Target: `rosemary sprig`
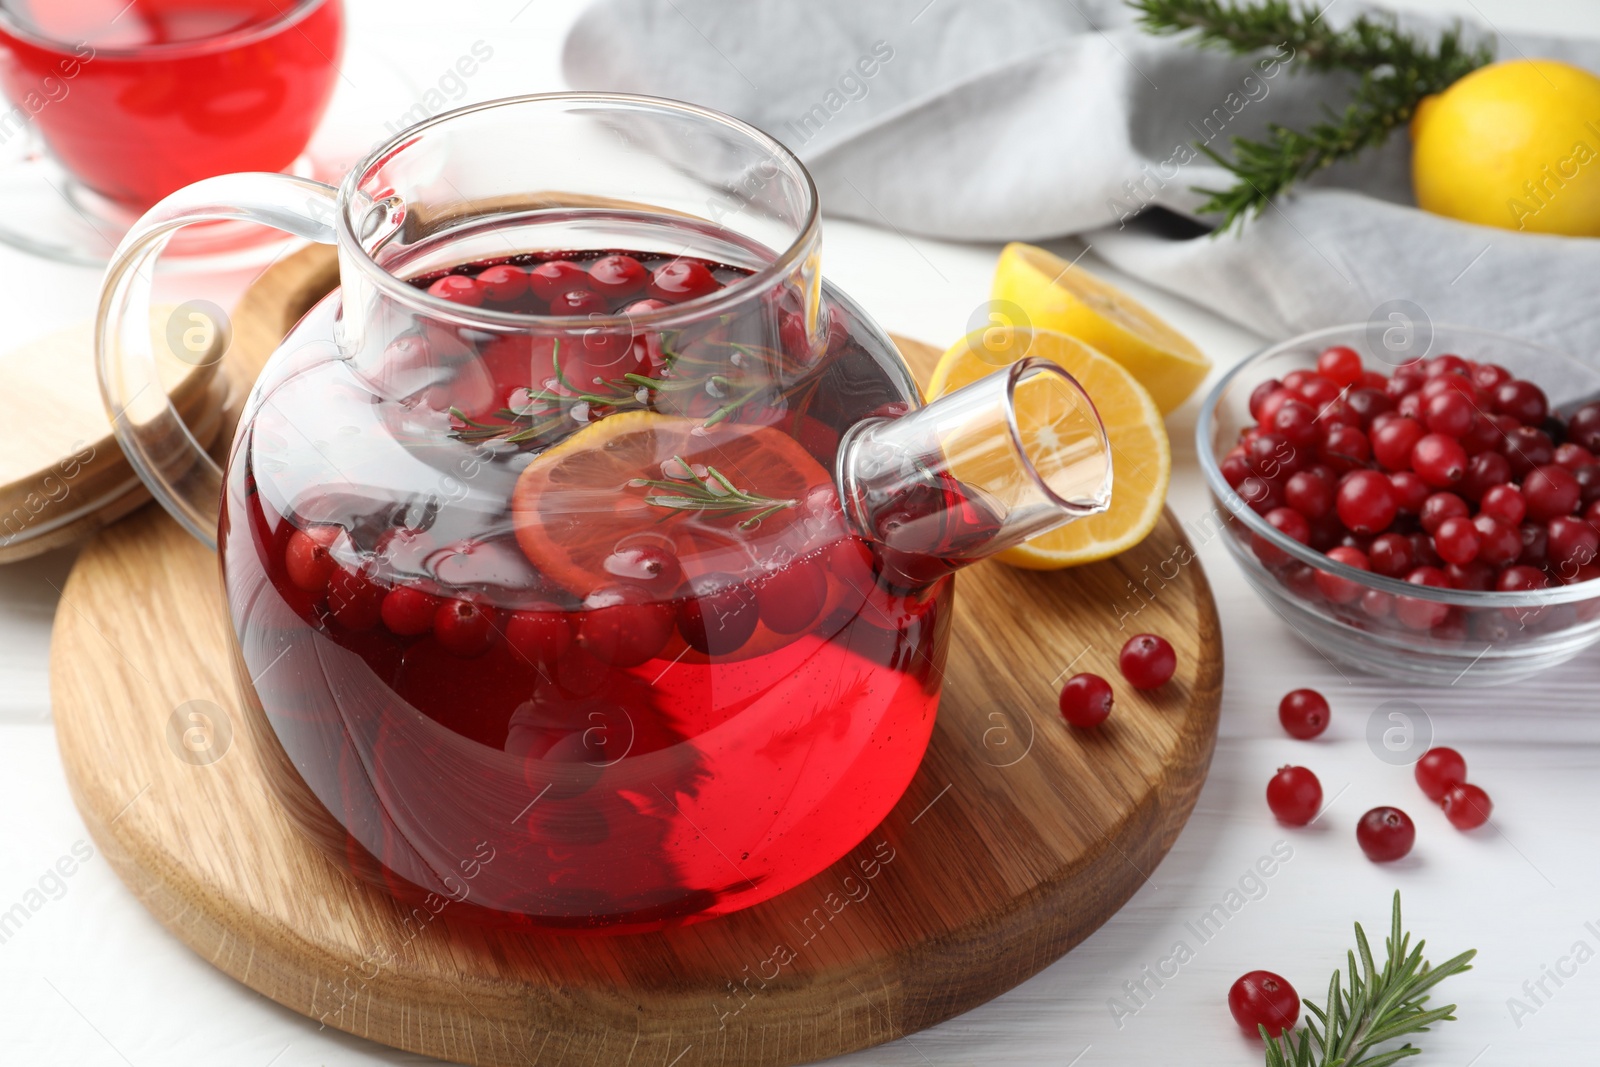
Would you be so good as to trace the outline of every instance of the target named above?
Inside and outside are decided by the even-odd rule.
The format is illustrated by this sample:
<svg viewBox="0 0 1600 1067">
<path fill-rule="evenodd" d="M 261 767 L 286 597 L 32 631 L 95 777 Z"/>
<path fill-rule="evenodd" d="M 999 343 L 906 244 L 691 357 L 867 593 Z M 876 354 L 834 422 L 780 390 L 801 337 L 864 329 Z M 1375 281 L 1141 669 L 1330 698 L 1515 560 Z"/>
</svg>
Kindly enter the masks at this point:
<svg viewBox="0 0 1600 1067">
<path fill-rule="evenodd" d="M 1385 1067 L 1422 1052 L 1410 1043 L 1374 1053 L 1375 1047 L 1404 1036 L 1427 1031 L 1433 1023 L 1453 1020 L 1454 1004 L 1426 1010 L 1430 990 L 1448 977 L 1468 970 L 1477 950 L 1468 950 L 1433 968 L 1422 958 L 1423 940 L 1411 946 L 1410 935 L 1402 930 L 1400 894 L 1395 892 L 1390 933 L 1386 943 L 1388 955 L 1382 970 L 1378 971 L 1361 924 L 1355 924 L 1356 951 L 1348 953 L 1348 986 L 1342 984 L 1340 971 L 1333 972 L 1325 1008 L 1304 1000 L 1310 1016 L 1305 1021 L 1305 1028 L 1272 1039 L 1264 1026 L 1259 1029 L 1266 1044 L 1265 1067 Z"/>
<path fill-rule="evenodd" d="M 729 479 L 714 467 L 704 467 L 705 474 L 701 475 L 680 456 L 675 455 L 665 471 L 667 480 L 636 478 L 627 483 L 632 487 L 657 490 L 644 498 L 647 504 L 680 510 L 730 513 L 757 512 L 738 523 L 740 529 L 752 529 L 768 516 L 797 504 L 799 500 L 770 498 L 737 489 Z"/>
<path fill-rule="evenodd" d="M 1459 23 L 1443 32 L 1435 45 L 1402 31 L 1393 15 L 1360 15 L 1341 31 L 1328 25 L 1317 10 L 1288 0 L 1242 3 L 1237 0 L 1128 0 L 1148 32 L 1166 36 L 1194 30 L 1197 44 L 1243 55 L 1285 45 L 1293 49 L 1291 70 L 1298 66 L 1317 72 L 1347 71 L 1361 75 L 1350 102 L 1340 113 L 1326 107 L 1327 120 L 1301 131 L 1270 123 L 1265 141 L 1233 137 L 1233 160 L 1198 141 L 1195 147 L 1235 175 L 1236 183 L 1227 190 L 1195 188 L 1210 198 L 1198 209 L 1203 213 L 1223 215 L 1219 233 L 1260 212 L 1289 187 L 1337 162 L 1383 144 L 1394 130 L 1408 124 L 1422 98 L 1439 92 L 1495 57 L 1490 43 L 1469 47 Z"/>
</svg>

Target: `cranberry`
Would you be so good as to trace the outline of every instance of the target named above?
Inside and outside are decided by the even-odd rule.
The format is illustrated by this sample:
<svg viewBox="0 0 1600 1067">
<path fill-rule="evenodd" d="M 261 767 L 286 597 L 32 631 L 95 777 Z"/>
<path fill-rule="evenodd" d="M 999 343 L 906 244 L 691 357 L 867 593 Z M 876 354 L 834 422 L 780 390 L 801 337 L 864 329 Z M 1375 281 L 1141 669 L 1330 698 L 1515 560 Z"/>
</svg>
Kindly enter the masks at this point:
<svg viewBox="0 0 1600 1067">
<path fill-rule="evenodd" d="M 1580 486 L 1580 499 L 1584 505 L 1590 505 L 1600 500 L 1600 464 L 1591 463 L 1578 467 L 1573 473 Z"/>
<path fill-rule="evenodd" d="M 1522 550 L 1517 558 L 1518 563 L 1535 567 L 1541 566 L 1546 562 L 1548 542 L 1545 528 L 1537 523 L 1524 523 L 1519 528 L 1519 533 L 1522 543 Z"/>
<path fill-rule="evenodd" d="M 1567 426 L 1568 439 L 1596 454 L 1600 454 L 1600 400 L 1585 405 L 1574 413 Z"/>
<path fill-rule="evenodd" d="M 1299 399 L 1299 393 L 1281 386 L 1260 398 L 1259 412 L 1251 412 L 1261 426 L 1269 425 L 1279 408 L 1286 402 Z"/>
<path fill-rule="evenodd" d="M 1375 862 L 1390 862 L 1402 858 L 1411 851 L 1415 838 L 1415 828 L 1411 819 L 1400 809 L 1385 806 L 1372 809 L 1363 816 L 1357 825 L 1357 841 L 1367 858 Z"/>
<path fill-rule="evenodd" d="M 1500 384 L 1510 379 L 1511 375 L 1504 367 L 1491 363 L 1479 363 L 1471 372 L 1469 376 L 1474 385 L 1483 390 L 1490 393 Z"/>
<path fill-rule="evenodd" d="M 352 571 L 343 566 L 336 566 L 328 583 L 327 601 L 330 612 L 340 625 L 352 631 L 364 631 L 377 625 L 381 616 L 381 606 L 386 597 L 386 589 L 371 578 L 366 569 Z"/>
<path fill-rule="evenodd" d="M 1548 413 L 1548 403 L 1545 395 L 1539 387 L 1525 380 L 1512 379 L 1499 384 L 1494 390 L 1492 403 L 1494 412 L 1511 416 L 1528 426 L 1537 426 L 1543 422 Z"/>
<path fill-rule="evenodd" d="M 290 535 L 285 554 L 285 568 L 291 583 L 305 592 L 317 595 L 324 593 L 336 564 L 328 550 L 341 531 L 341 527 L 334 525 L 316 525 L 304 530 L 296 530 Z"/>
<path fill-rule="evenodd" d="M 1079 673 L 1068 679 L 1062 688 L 1059 699 L 1059 708 L 1064 720 L 1075 727 L 1090 728 L 1097 726 L 1107 718 L 1113 706 L 1113 692 L 1109 684 L 1100 676 L 1090 673 Z"/>
<path fill-rule="evenodd" d="M 1428 399 L 1424 406 L 1424 422 L 1430 432 L 1460 438 L 1471 428 L 1476 411 L 1471 400 L 1457 390 L 1442 391 Z"/>
<path fill-rule="evenodd" d="M 1546 521 L 1555 517 L 1568 515 L 1577 509 L 1581 498 L 1581 488 L 1575 476 L 1569 471 L 1552 463 L 1534 468 L 1524 479 L 1521 486 L 1528 517 L 1536 521 Z"/>
<path fill-rule="evenodd" d="M 1406 596 L 1397 597 L 1395 608 L 1395 616 L 1406 628 L 1414 630 L 1429 630 L 1444 623 L 1450 613 L 1449 606 L 1435 601 Z M 1445 572 L 1433 566 L 1419 566 L 1408 574 L 1405 580 L 1410 584 L 1436 588 L 1450 588 L 1451 584 Z"/>
<path fill-rule="evenodd" d="M 644 288 L 650 280 L 650 274 L 638 260 L 628 255 L 617 254 L 602 257 L 591 263 L 588 270 L 590 286 L 604 296 L 614 299 L 628 296 Z"/>
<path fill-rule="evenodd" d="M 1300 471 L 1291 475 L 1284 487 L 1283 496 L 1286 504 L 1307 519 L 1319 519 L 1329 514 L 1333 507 L 1334 499 L 1334 487 L 1322 474 L 1311 471 Z"/>
<path fill-rule="evenodd" d="M 1340 419 L 1347 418 L 1353 423 L 1356 416 L 1341 402 L 1342 388 L 1321 375 L 1316 375 L 1304 381 L 1300 388 L 1301 395 L 1310 403 L 1319 410 L 1319 417 L 1323 417 L 1323 413 L 1332 410 L 1341 410 Z"/>
<path fill-rule="evenodd" d="M 827 581 L 821 565 L 802 559 L 765 576 L 755 585 L 755 594 L 761 621 L 773 632 L 786 635 L 798 633 L 810 626 L 821 613 L 828 596 Z"/>
<path fill-rule="evenodd" d="M 1281 389 L 1281 383 L 1276 379 L 1269 379 L 1260 383 L 1252 390 L 1248 404 L 1249 413 L 1258 423 L 1264 420 L 1263 405 L 1266 399 L 1275 392 Z"/>
<path fill-rule="evenodd" d="M 1558 516 L 1550 520 L 1547 527 L 1547 557 L 1549 565 L 1555 568 L 1563 579 L 1569 579 L 1581 567 L 1593 562 L 1600 551 L 1600 534 L 1584 519 L 1568 516 Z"/>
<path fill-rule="evenodd" d="M 1494 567 L 1505 565 L 1516 559 L 1521 552 L 1522 544 L 1517 527 L 1498 519 L 1486 512 L 1481 512 L 1472 521 L 1479 535 L 1480 543 L 1477 558 L 1484 563 Z"/>
<path fill-rule="evenodd" d="M 1410 540 L 1401 534 L 1388 533 L 1375 538 L 1367 553 L 1370 566 L 1373 572 L 1392 578 L 1401 578 L 1413 569 L 1414 561 Z"/>
<path fill-rule="evenodd" d="M 1461 494 L 1469 499 L 1478 500 L 1491 488 L 1508 482 L 1510 475 L 1510 464 L 1503 455 L 1492 451 L 1484 451 L 1472 456 L 1468 462 L 1467 470 L 1460 487 Z"/>
<path fill-rule="evenodd" d="M 1298 1019 L 1300 1006 L 1298 995 L 1288 981 L 1274 973 L 1258 970 L 1243 975 L 1231 987 L 1228 996 L 1229 1009 L 1238 1025 L 1252 1036 L 1257 1036 L 1263 1027 L 1270 1038 L 1278 1038 L 1285 1030 L 1292 1030 Z"/>
<path fill-rule="evenodd" d="M 1485 824 L 1491 815 L 1493 805 L 1487 793 L 1480 787 L 1463 782 L 1455 785 L 1442 797 L 1441 804 L 1447 818 L 1456 829 L 1465 831 L 1475 829 Z"/>
<path fill-rule="evenodd" d="M 722 287 L 703 263 L 690 260 L 676 259 L 656 268 L 651 277 L 648 290 L 651 297 L 676 302 L 694 299 L 708 294 Z"/>
<path fill-rule="evenodd" d="M 1500 443 L 1500 450 L 1508 460 L 1513 476 L 1523 478 L 1534 468 L 1551 463 L 1554 455 L 1554 446 L 1549 435 L 1542 430 L 1519 425 L 1508 431 Z"/>
<path fill-rule="evenodd" d="M 1576 475 L 1583 467 L 1594 464 L 1596 458 L 1589 450 L 1575 443 L 1569 441 L 1561 444 L 1556 447 L 1553 454 L 1553 462 L 1558 465 L 1567 469 Z"/>
<path fill-rule="evenodd" d="M 1236 489 L 1239 494 L 1252 509 L 1263 515 L 1282 504 L 1281 496 L 1277 488 L 1270 482 L 1252 475 L 1242 480 Z"/>
<path fill-rule="evenodd" d="M 1519 563 L 1503 570 L 1498 577 L 1495 586 L 1497 592 L 1527 592 L 1548 588 L 1549 582 L 1543 571 L 1535 567 Z"/>
<path fill-rule="evenodd" d="M 1309 543 L 1311 532 L 1310 525 L 1300 513 L 1288 507 L 1278 507 L 1268 512 L 1264 517 L 1268 523 L 1291 540 L 1304 544 Z M 1268 566 L 1277 567 L 1286 564 L 1291 557 L 1286 552 L 1265 538 L 1258 535 L 1252 535 L 1252 549 L 1260 560 Z"/>
<path fill-rule="evenodd" d="M 1346 604 L 1354 602 L 1362 595 L 1363 587 L 1356 582 L 1330 572 L 1318 570 L 1315 577 L 1316 587 L 1328 600 L 1336 604 Z M 1368 558 L 1358 547 L 1339 546 L 1328 550 L 1327 555 L 1329 559 L 1363 571 L 1371 570 Z"/>
<path fill-rule="evenodd" d="M 1488 452 L 1496 453 L 1503 437 L 1503 433 L 1490 418 L 1475 412 L 1470 429 L 1460 439 L 1464 449 L 1470 457 Z"/>
<path fill-rule="evenodd" d="M 1486 400 L 1469 379 L 1463 376 L 1451 374 L 1439 376 L 1426 380 L 1420 392 L 1426 411 L 1427 402 L 1438 396 L 1449 394 L 1458 395 L 1468 400 L 1474 408 L 1481 402 Z"/>
<path fill-rule="evenodd" d="M 1130 638 L 1124 645 L 1119 656 L 1119 666 L 1126 680 L 1137 689 L 1155 689 L 1166 683 L 1176 671 L 1176 657 L 1172 646 L 1164 638 L 1151 634 L 1138 634 Z"/>
<path fill-rule="evenodd" d="M 1363 593 L 1360 603 L 1361 611 L 1372 619 L 1385 618 L 1392 614 L 1394 599 L 1390 594 L 1376 589 L 1368 589 Z"/>
<path fill-rule="evenodd" d="M 1329 426 L 1323 435 L 1321 450 L 1324 455 L 1341 460 L 1353 465 L 1366 463 L 1371 457 L 1371 448 L 1367 436 L 1359 429 L 1353 426 L 1336 423 Z"/>
<path fill-rule="evenodd" d="M 1303 463 L 1303 458 L 1285 438 L 1278 434 L 1264 433 L 1253 438 L 1246 448 L 1252 470 L 1264 479 L 1273 480 L 1285 477 L 1299 470 Z"/>
<path fill-rule="evenodd" d="M 1448 488 L 1461 481 L 1466 472 L 1467 457 L 1460 443 L 1453 438 L 1437 433 L 1429 433 L 1418 440 L 1411 453 L 1411 467 L 1422 479 L 1435 488 Z"/>
<path fill-rule="evenodd" d="M 1460 515 L 1443 520 L 1434 533 L 1436 551 L 1448 563 L 1460 565 L 1469 564 L 1477 558 L 1482 540 L 1473 521 Z"/>
<path fill-rule="evenodd" d="M 635 301 L 622 309 L 622 314 L 633 316 L 641 315 L 660 310 L 670 306 L 668 302 L 651 298 Z"/>
<path fill-rule="evenodd" d="M 555 260 L 539 264 L 530 270 L 528 284 L 533 294 L 542 300 L 549 302 L 566 293 L 587 287 L 589 280 L 587 272 L 581 267 L 569 261 Z"/>
<path fill-rule="evenodd" d="M 1481 513 L 1491 516 L 1514 527 L 1522 522 L 1526 514 L 1526 507 L 1521 488 L 1511 484 L 1501 484 L 1492 487 L 1485 492 L 1480 500 Z"/>
<path fill-rule="evenodd" d="M 1298 739 L 1311 739 L 1321 734 L 1328 726 L 1331 716 L 1329 703 L 1318 691 L 1307 688 L 1292 690 L 1281 699 L 1279 707 L 1280 722 L 1287 733 Z"/>
<path fill-rule="evenodd" d="M 484 303 L 487 295 L 486 287 L 472 276 L 451 274 L 436 279 L 427 289 L 428 294 L 444 300 L 470 307 L 479 307 Z"/>
<path fill-rule="evenodd" d="M 1424 795 L 1431 801 L 1440 802 L 1450 788 L 1467 780 L 1467 769 L 1465 761 L 1458 751 L 1447 747 L 1437 746 L 1431 748 L 1419 759 L 1414 768 L 1414 776 Z"/>
<path fill-rule="evenodd" d="M 1315 442 L 1318 435 L 1317 412 L 1305 401 L 1290 399 L 1278 407 L 1266 429 L 1283 437 L 1295 448 L 1310 448 Z"/>
<path fill-rule="evenodd" d="M 1420 392 L 1413 392 L 1401 397 L 1397 403 L 1396 412 L 1405 417 L 1421 422 L 1424 416 L 1424 398 Z"/>
<path fill-rule="evenodd" d="M 1426 360 L 1424 364 L 1424 374 L 1429 379 L 1448 375 L 1463 376 L 1467 374 L 1471 366 L 1459 355 L 1445 353 Z"/>
<path fill-rule="evenodd" d="M 1491 590 L 1496 575 L 1493 567 L 1480 560 L 1474 560 L 1465 564 L 1451 563 L 1447 564 L 1445 571 L 1451 587 L 1459 590 L 1486 591 Z"/>
<path fill-rule="evenodd" d="M 546 665 L 552 664 L 567 651 L 573 640 L 573 615 L 553 603 L 537 602 L 514 612 L 507 618 L 504 631 L 508 645 L 528 662 Z"/>
<path fill-rule="evenodd" d="M 1422 424 L 1411 418 L 1397 417 L 1372 430 L 1370 440 L 1374 457 L 1383 468 L 1394 471 L 1411 469 L 1411 457 L 1414 447 L 1426 433 Z"/>
<path fill-rule="evenodd" d="M 1388 477 L 1395 494 L 1398 510 L 1401 514 L 1418 515 L 1431 491 L 1431 487 L 1412 471 L 1405 470 L 1392 472 Z"/>
<path fill-rule="evenodd" d="M 477 275 L 477 279 L 489 300 L 502 303 L 511 301 L 521 296 L 528 291 L 528 275 L 522 268 L 511 264 L 500 264 L 488 268 Z"/>
<path fill-rule="evenodd" d="M 1368 388 L 1361 388 L 1351 391 L 1345 398 L 1345 402 L 1358 418 L 1361 426 L 1369 429 L 1376 418 L 1392 410 L 1394 402 L 1378 389 Z"/>
<path fill-rule="evenodd" d="M 1426 500 L 1420 513 L 1420 521 L 1423 529 L 1431 535 L 1436 534 L 1441 525 L 1449 519 L 1468 516 L 1469 508 L 1465 501 L 1454 493 L 1446 492 L 1439 492 L 1431 495 Z"/>
<path fill-rule="evenodd" d="M 633 667 L 647 662 L 660 652 L 672 635 L 674 614 L 671 604 L 654 598 L 650 593 L 634 585 L 614 585 L 594 591 L 584 601 L 578 617 L 577 643 L 594 658 L 615 667 Z"/>
<path fill-rule="evenodd" d="M 613 576 L 638 585 L 662 599 L 670 598 L 677 590 L 682 580 L 683 573 L 678 557 L 669 549 L 651 541 L 619 544 L 602 564 L 605 571 Z"/>
<path fill-rule="evenodd" d="M 1219 466 L 1225 480 L 1235 491 L 1243 481 L 1252 474 L 1250 463 L 1243 449 L 1238 447 L 1228 453 L 1221 462 Z"/>
<path fill-rule="evenodd" d="M 1323 794 L 1318 778 L 1308 768 L 1285 765 L 1269 780 L 1266 791 L 1268 806 L 1279 821 L 1290 826 L 1305 826 L 1315 817 L 1320 808 Z"/>
<path fill-rule="evenodd" d="M 694 578 L 690 584 L 690 594 L 680 602 L 677 615 L 679 631 L 690 646 L 703 653 L 714 655 L 726 655 L 737 651 L 753 634 L 760 617 L 758 600 L 750 586 L 732 574 L 714 573 Z"/>
<path fill-rule="evenodd" d="M 380 610 L 381 619 L 386 628 L 398 636 L 417 636 L 431 632 L 441 602 L 439 598 L 412 587 L 402 585 L 391 589 L 384 598 Z"/>
<path fill-rule="evenodd" d="M 494 642 L 495 634 L 496 610 L 490 606 L 466 599 L 450 599 L 442 602 L 436 612 L 433 625 L 435 637 L 446 650 L 458 657 L 469 658 L 484 654 Z"/>
<path fill-rule="evenodd" d="M 1320 353 L 1317 362 L 1317 372 L 1339 386 L 1350 386 L 1360 381 L 1364 369 L 1359 354 L 1353 349 L 1347 346 L 1333 346 Z"/>
<path fill-rule="evenodd" d="M 1341 521 L 1351 530 L 1358 533 L 1380 533 L 1392 523 L 1398 510 L 1391 484 L 1383 474 L 1368 470 L 1359 470 L 1350 474 L 1340 485 L 1336 498 L 1336 511 Z"/>
</svg>

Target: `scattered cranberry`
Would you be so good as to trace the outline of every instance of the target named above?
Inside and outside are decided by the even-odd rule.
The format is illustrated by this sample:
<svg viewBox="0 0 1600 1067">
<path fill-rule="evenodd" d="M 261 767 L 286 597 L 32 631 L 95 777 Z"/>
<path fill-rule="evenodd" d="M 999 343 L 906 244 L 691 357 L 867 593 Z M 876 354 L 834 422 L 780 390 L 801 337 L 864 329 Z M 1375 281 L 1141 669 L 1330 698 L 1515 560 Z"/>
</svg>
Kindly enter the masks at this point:
<svg viewBox="0 0 1600 1067">
<path fill-rule="evenodd" d="M 1491 815 L 1493 805 L 1487 793 L 1477 786 L 1463 782 L 1452 786 L 1442 799 L 1442 809 L 1453 826 L 1462 831 L 1475 829 L 1485 824 Z"/>
<path fill-rule="evenodd" d="M 1069 678 L 1062 688 L 1059 699 L 1060 712 L 1065 720 L 1073 726 L 1084 728 L 1096 727 L 1108 717 L 1113 705 L 1113 690 L 1103 677 L 1090 673 L 1080 673 Z"/>
<path fill-rule="evenodd" d="M 1466 781 L 1467 771 L 1464 759 L 1456 750 L 1446 747 L 1432 747 L 1415 764 L 1414 773 L 1417 783 L 1429 800 L 1439 802 L 1451 787 Z"/>
<path fill-rule="evenodd" d="M 1314 738 L 1324 732 L 1331 719 L 1330 707 L 1324 696 L 1315 690 L 1307 688 L 1292 690 L 1281 699 L 1279 707 L 1280 722 L 1287 733 L 1295 738 L 1304 740 Z"/>
<path fill-rule="evenodd" d="M 1269 807 L 1279 821 L 1290 826 L 1305 826 L 1312 820 L 1320 809 L 1323 793 L 1319 782 L 1314 773 L 1305 767 L 1283 766 L 1269 782 L 1265 791 Z"/>
<path fill-rule="evenodd" d="M 458 657 L 469 658 L 480 655 L 487 651 L 494 641 L 496 612 L 492 607 L 467 599 L 451 599 L 443 602 L 436 612 L 433 626 L 435 638 L 450 652 Z"/>
<path fill-rule="evenodd" d="M 1374 862 L 1390 862 L 1402 858 L 1411 851 L 1415 838 L 1415 827 L 1411 819 L 1400 809 L 1385 806 L 1371 809 L 1359 821 L 1356 832 L 1358 843 L 1368 859 Z"/>
<path fill-rule="evenodd" d="M 1175 652 L 1169 642 L 1158 636 L 1150 634 L 1139 634 L 1132 637 L 1124 644 L 1119 657 L 1119 666 L 1126 680 L 1137 689 L 1155 689 L 1166 683 L 1174 674 L 1176 666 Z"/>
<path fill-rule="evenodd" d="M 1248 973 L 1239 978 L 1229 990 L 1228 1001 L 1230 1011 L 1239 1026 L 1251 1035 L 1256 1037 L 1263 1027 L 1269 1037 L 1277 1038 L 1285 1031 L 1293 1028 L 1299 1017 L 1300 1003 L 1297 992 L 1287 980 L 1271 972 L 1256 970 Z"/>
</svg>

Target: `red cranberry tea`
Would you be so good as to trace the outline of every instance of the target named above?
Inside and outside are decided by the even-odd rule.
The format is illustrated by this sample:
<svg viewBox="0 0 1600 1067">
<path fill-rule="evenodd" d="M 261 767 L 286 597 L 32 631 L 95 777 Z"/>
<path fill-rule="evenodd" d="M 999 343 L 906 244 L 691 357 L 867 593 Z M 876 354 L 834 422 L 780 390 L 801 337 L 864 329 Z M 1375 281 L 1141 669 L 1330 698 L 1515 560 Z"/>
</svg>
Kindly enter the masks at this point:
<svg viewBox="0 0 1600 1067">
<path fill-rule="evenodd" d="M 343 13 L 337 0 L 0 0 L 0 83 L 13 105 L 33 119 L 55 156 L 92 190 L 124 206 L 142 209 L 188 183 L 232 171 L 277 171 L 288 167 L 303 151 L 332 94 L 341 49 Z"/>
<path fill-rule="evenodd" d="M 383 358 L 346 360 L 309 351 L 262 401 L 235 447 L 222 538 L 245 674 L 284 763 L 276 783 L 298 819 L 353 870 L 402 894 L 437 893 L 508 922 L 633 929 L 734 910 L 806 879 L 863 839 L 906 787 L 932 728 L 949 606 L 947 567 L 920 570 L 850 533 L 832 476 L 841 432 L 870 414 L 904 412 L 909 389 L 898 364 L 837 300 L 824 299 L 825 326 L 808 330 L 795 292 L 780 285 L 735 307 L 667 330 L 619 328 L 615 315 L 644 316 L 748 280 L 751 269 L 666 253 L 609 249 L 509 256 L 414 276 L 416 288 L 479 312 L 598 317 L 594 329 L 487 332 L 425 318 L 376 338 Z M 937 479 L 893 517 L 888 545 L 952 551 L 989 521 L 958 487 Z"/>
</svg>

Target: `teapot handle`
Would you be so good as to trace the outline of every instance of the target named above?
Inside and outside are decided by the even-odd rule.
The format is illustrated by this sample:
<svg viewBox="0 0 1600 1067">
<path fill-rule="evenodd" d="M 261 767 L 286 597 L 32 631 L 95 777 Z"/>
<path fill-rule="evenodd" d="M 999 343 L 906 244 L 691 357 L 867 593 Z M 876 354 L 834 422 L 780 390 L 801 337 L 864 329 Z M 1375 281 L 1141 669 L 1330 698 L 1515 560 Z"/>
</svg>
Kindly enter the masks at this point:
<svg viewBox="0 0 1600 1067">
<path fill-rule="evenodd" d="M 215 549 L 224 473 L 183 422 L 161 382 L 150 336 L 150 294 L 155 261 L 177 230 L 189 224 L 224 221 L 260 223 L 318 243 L 335 244 L 338 191 L 334 187 L 311 180 L 277 174 L 243 173 L 209 178 L 183 188 L 157 203 L 132 227 L 113 255 L 103 282 L 95 334 L 97 370 L 103 401 L 119 444 L 136 473 L 160 503 L 188 532 Z"/>
</svg>

